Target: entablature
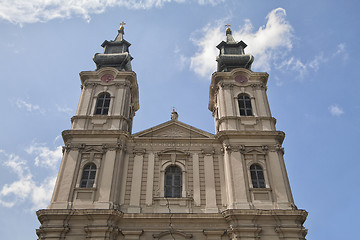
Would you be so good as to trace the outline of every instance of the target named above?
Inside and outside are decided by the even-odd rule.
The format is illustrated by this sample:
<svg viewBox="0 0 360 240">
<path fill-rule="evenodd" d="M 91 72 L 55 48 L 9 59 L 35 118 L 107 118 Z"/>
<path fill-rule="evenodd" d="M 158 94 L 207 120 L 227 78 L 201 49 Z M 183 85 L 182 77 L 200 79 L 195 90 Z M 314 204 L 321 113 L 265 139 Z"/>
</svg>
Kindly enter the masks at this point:
<svg viewBox="0 0 360 240">
<path fill-rule="evenodd" d="M 281 131 L 259 131 L 255 130 L 247 131 L 239 131 L 227 130 L 225 131 L 221 131 L 216 134 L 216 138 L 221 142 L 223 142 L 230 139 L 238 140 L 239 142 L 243 142 L 243 140 L 250 139 L 260 139 L 264 140 L 275 139 L 281 145 L 285 137 L 285 133 Z"/>
<path fill-rule="evenodd" d="M 72 139 L 78 139 L 85 138 L 89 139 L 106 138 L 119 139 L 122 141 L 126 140 L 130 138 L 130 133 L 126 131 L 120 130 L 65 130 L 62 132 L 62 136 L 65 143 Z"/>
</svg>

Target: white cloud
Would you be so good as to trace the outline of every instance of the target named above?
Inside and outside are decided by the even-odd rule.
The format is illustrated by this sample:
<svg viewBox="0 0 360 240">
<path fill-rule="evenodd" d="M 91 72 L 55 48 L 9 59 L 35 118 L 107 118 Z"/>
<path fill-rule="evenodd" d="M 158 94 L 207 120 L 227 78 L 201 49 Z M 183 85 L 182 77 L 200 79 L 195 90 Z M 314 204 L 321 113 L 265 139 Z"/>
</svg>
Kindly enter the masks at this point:
<svg viewBox="0 0 360 240">
<path fill-rule="evenodd" d="M 57 105 L 56 104 L 57 111 L 69 114 L 73 113 L 73 109 L 70 108 L 65 106 L 64 107 Z"/>
<path fill-rule="evenodd" d="M 60 161 L 62 157 L 62 147 L 60 146 L 59 145 L 56 149 L 52 150 L 42 144 L 34 143 L 32 143 L 26 150 L 27 153 L 32 155 L 35 154 L 35 163 L 34 161 L 35 166 L 40 166 L 53 168 L 57 165 L 55 164 Z"/>
<path fill-rule="evenodd" d="M 80 16 L 89 21 L 91 17 L 89 15 L 103 13 L 107 8 L 116 7 L 124 7 L 130 9 L 147 9 L 155 7 L 161 7 L 165 4 L 173 2 L 180 3 L 188 2 L 191 0 L 90 0 L 84 1 L 62 0 L 2 0 L 0 6 L 0 18 L 16 24 L 32 23 L 39 22 L 45 22 L 54 19 L 59 19 L 70 18 L 74 16 Z M 225 0 L 197 0 L 198 4 L 203 5 L 208 4 L 215 5 Z"/>
<path fill-rule="evenodd" d="M 199 50 L 194 56 L 190 58 L 190 68 L 197 74 L 203 77 L 207 77 L 213 73 L 216 69 L 216 63 L 215 59 L 217 54 L 218 54 L 218 50 L 215 46 L 219 44 L 223 40 L 224 36 L 221 30 L 223 24 L 218 24 L 217 28 L 213 26 L 209 24 L 204 27 L 201 31 L 204 35 L 198 39 L 192 38 L 193 43 L 197 46 Z"/>
<path fill-rule="evenodd" d="M 295 71 L 299 73 L 299 77 L 302 78 L 308 71 L 308 67 L 303 62 L 298 59 L 293 58 L 295 57 L 291 57 L 287 59 L 285 59 L 281 62 L 277 64 L 276 69 L 283 71 L 288 71 L 290 70 Z"/>
<path fill-rule="evenodd" d="M 190 61 L 190 59 L 183 54 L 181 52 L 180 48 L 177 46 L 175 46 L 174 52 L 175 56 L 177 59 L 177 60 L 176 64 L 179 70 L 183 70 L 185 67 L 185 66 L 189 65 Z"/>
<path fill-rule="evenodd" d="M 341 43 L 337 45 L 337 49 L 335 53 L 334 52 L 333 57 L 342 56 L 343 60 L 346 61 L 348 59 L 349 55 L 346 49 L 346 47 L 345 43 Z"/>
<path fill-rule="evenodd" d="M 250 21 L 251 20 L 247 20 L 244 27 L 238 31 L 233 32 L 235 39 L 242 39 L 246 43 L 250 43 L 246 50 L 249 53 L 253 54 L 256 60 L 253 64 L 253 68 L 258 70 L 265 71 L 270 71 L 271 67 L 271 62 L 283 57 L 284 53 L 292 49 L 293 29 L 289 22 L 285 20 L 286 16 L 286 12 L 283 8 L 278 8 L 271 11 L 266 17 L 267 21 L 266 25 L 261 27 L 254 33 L 252 31 L 253 27 Z"/>
<path fill-rule="evenodd" d="M 13 154 L 7 154 L 4 150 L 0 150 L 0 160 L 3 166 L 8 168 L 15 173 L 16 179 L 10 183 L 4 184 L 0 189 L 0 205 L 7 207 L 12 207 L 25 201 L 31 203 L 31 210 L 33 210 L 46 207 L 50 200 L 53 189 L 54 188 L 56 171 L 54 169 L 47 172 L 51 175 L 39 181 L 35 180 L 27 161 L 22 159 L 18 156 Z M 60 159 L 59 150 L 61 154 L 61 148 L 57 147 L 55 150 L 51 150 L 43 146 L 42 147 L 36 146 L 30 146 L 28 152 L 32 154 L 37 154 L 35 158 L 35 162 L 38 161 L 48 167 L 51 162 L 54 166 Z"/>
<path fill-rule="evenodd" d="M 341 116 L 343 113 L 344 115 L 344 113 L 343 109 L 336 104 L 334 104 L 330 106 L 329 109 L 331 115 L 336 116 Z"/>
<path fill-rule="evenodd" d="M 242 40 L 246 43 L 251 43 L 246 50 L 246 52 L 253 54 L 256 60 L 253 65 L 254 70 L 269 71 L 271 68 L 271 62 L 276 61 L 280 58 L 283 58 L 284 53 L 292 48 L 293 28 L 285 19 L 286 15 L 285 9 L 278 8 L 271 11 L 266 17 L 267 21 L 266 25 L 259 28 L 258 30 L 254 32 L 250 20 L 246 20 L 244 26 L 237 31 L 233 29 L 233 35 L 236 41 Z M 191 39 L 198 48 L 199 49 L 191 59 L 191 69 L 201 76 L 207 77 L 216 70 L 216 64 L 215 59 L 218 54 L 218 50 L 214 47 L 221 42 L 225 37 L 222 21 L 215 27 L 209 24 L 201 30 L 202 36 Z"/>
<path fill-rule="evenodd" d="M 322 63 L 326 63 L 329 59 L 324 57 L 324 54 L 322 53 L 320 54 L 316 56 L 315 56 L 313 60 L 309 62 L 308 66 L 314 70 L 314 71 L 318 71 L 320 67 L 320 66 Z"/>
<path fill-rule="evenodd" d="M 38 111 L 43 114 L 44 113 L 46 112 L 41 108 L 40 109 L 39 105 L 33 104 L 25 101 L 21 99 L 17 99 L 15 102 L 16 106 L 20 109 L 25 109 L 27 111 L 31 112 Z"/>
</svg>

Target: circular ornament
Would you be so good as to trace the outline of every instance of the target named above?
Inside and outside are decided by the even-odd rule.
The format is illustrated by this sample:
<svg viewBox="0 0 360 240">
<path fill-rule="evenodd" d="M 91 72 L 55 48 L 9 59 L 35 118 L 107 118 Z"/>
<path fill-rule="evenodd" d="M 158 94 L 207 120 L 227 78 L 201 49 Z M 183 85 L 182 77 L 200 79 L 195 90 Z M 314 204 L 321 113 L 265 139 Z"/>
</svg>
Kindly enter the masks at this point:
<svg viewBox="0 0 360 240">
<path fill-rule="evenodd" d="M 245 76 L 239 75 L 235 77 L 235 81 L 239 83 L 244 83 L 248 82 L 248 80 Z"/>
<path fill-rule="evenodd" d="M 110 74 L 106 74 L 102 76 L 101 79 L 102 82 L 108 83 L 113 80 L 114 80 L 114 76 Z"/>
</svg>

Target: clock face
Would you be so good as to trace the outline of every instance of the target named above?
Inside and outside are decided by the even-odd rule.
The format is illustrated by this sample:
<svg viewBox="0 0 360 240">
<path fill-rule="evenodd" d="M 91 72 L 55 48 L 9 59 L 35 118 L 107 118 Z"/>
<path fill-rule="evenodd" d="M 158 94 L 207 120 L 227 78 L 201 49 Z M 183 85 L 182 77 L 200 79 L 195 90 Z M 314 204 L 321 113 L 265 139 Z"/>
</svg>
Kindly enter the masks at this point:
<svg viewBox="0 0 360 240">
<path fill-rule="evenodd" d="M 239 83 L 244 83 L 248 82 L 248 80 L 245 76 L 239 75 L 235 77 L 235 81 Z"/>
<path fill-rule="evenodd" d="M 110 74 L 106 74 L 101 77 L 101 81 L 106 82 L 104 83 L 108 83 L 113 80 L 114 80 L 114 76 Z"/>
</svg>

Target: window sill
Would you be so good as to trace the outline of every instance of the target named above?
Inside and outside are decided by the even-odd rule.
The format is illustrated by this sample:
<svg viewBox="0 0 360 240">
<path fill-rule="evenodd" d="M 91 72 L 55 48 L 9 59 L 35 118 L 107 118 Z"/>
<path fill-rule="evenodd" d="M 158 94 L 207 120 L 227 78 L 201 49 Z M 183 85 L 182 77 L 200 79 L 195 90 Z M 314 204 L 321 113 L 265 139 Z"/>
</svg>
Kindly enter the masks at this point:
<svg viewBox="0 0 360 240">
<path fill-rule="evenodd" d="M 189 197 L 177 198 L 172 198 L 158 197 L 154 197 L 154 199 L 153 199 L 155 203 L 161 206 L 172 205 L 186 206 L 191 202 L 193 201 L 193 198 Z"/>
</svg>

